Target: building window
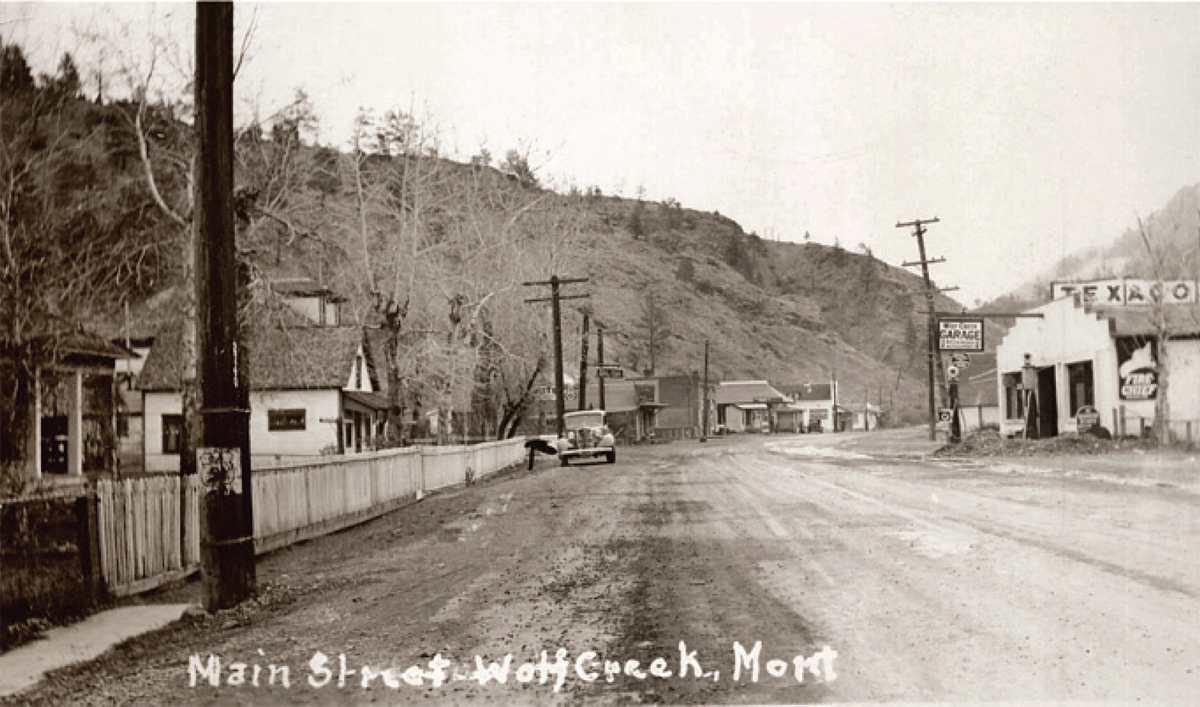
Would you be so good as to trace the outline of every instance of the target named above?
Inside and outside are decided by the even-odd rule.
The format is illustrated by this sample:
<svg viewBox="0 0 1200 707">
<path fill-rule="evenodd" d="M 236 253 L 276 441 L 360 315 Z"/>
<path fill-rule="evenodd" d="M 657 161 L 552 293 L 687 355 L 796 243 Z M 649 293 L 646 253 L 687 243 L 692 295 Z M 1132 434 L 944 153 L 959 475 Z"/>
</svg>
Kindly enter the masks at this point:
<svg viewBox="0 0 1200 707">
<path fill-rule="evenodd" d="M 354 366 L 354 388 L 357 390 L 363 390 L 363 381 L 362 377 L 363 361 L 363 357 L 357 354 Z"/>
<path fill-rule="evenodd" d="M 180 454 L 184 419 L 182 415 L 162 415 L 162 454 Z"/>
<path fill-rule="evenodd" d="M 306 430 L 306 409 L 290 409 L 288 410 L 268 410 L 268 431 L 283 431 Z"/>
<path fill-rule="evenodd" d="M 1003 382 L 1005 393 L 1005 406 L 1006 420 L 1024 420 L 1024 392 L 1021 387 L 1021 373 L 1009 373 L 1003 375 Z"/>
</svg>

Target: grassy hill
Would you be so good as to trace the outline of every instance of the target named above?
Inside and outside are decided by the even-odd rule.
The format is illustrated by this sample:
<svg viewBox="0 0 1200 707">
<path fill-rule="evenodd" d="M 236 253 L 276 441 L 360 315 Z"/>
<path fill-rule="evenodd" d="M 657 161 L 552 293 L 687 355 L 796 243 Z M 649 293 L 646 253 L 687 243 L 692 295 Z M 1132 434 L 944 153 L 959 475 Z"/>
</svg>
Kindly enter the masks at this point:
<svg viewBox="0 0 1200 707">
<path fill-rule="evenodd" d="M 408 329 L 453 343 L 461 325 L 453 305 L 456 296 L 487 318 L 483 327 L 506 355 L 534 358 L 540 353 L 516 351 L 548 327 L 546 315 L 521 304 L 520 279 L 588 276 L 586 306 L 606 332 L 606 358 L 641 371 L 650 367 L 646 302 L 654 297 L 662 345 L 654 354 L 658 374 L 700 371 L 705 339 L 711 343 L 710 374 L 714 379 L 767 379 L 780 384 L 839 379 L 845 404 L 893 403 L 897 419 L 916 421 L 924 416 L 924 301 L 919 278 L 864 254 L 822 245 L 762 241 L 729 218 L 668 203 L 644 202 L 589 193 L 558 194 L 539 188 L 531 176 L 504 166 L 458 164 L 407 144 L 383 153 L 353 155 L 300 142 L 294 122 L 243 132 L 238 145 L 239 249 L 258 286 L 283 277 L 307 276 L 326 283 L 346 296 L 345 319 L 371 325 L 382 321 L 374 293 L 401 295 L 413 304 Z M 86 291 L 61 296 L 70 286 L 39 264 L 22 290 L 37 293 L 41 303 L 25 312 L 44 329 L 81 324 L 112 337 L 126 330 L 125 306 L 135 335 L 146 334 L 180 317 L 180 256 L 188 231 L 167 215 L 144 177 L 130 104 L 100 105 L 70 96 L 48 104 L 39 92 L 4 97 L 3 129 L 7 153 L 25 160 L 6 162 L 4 178 L 36 204 L 9 221 L 29 247 L 26 255 L 74 262 L 101 243 L 110 258 L 87 266 Z M 165 205 L 186 215 L 189 126 L 166 110 L 151 106 L 144 127 L 150 164 Z M 578 368 L 579 300 L 564 309 L 567 366 Z M 950 298 L 939 297 L 938 309 L 960 309 Z M 531 320 L 534 329 L 520 329 L 519 320 Z M 19 333 L 5 329 L 6 342 Z"/>
</svg>

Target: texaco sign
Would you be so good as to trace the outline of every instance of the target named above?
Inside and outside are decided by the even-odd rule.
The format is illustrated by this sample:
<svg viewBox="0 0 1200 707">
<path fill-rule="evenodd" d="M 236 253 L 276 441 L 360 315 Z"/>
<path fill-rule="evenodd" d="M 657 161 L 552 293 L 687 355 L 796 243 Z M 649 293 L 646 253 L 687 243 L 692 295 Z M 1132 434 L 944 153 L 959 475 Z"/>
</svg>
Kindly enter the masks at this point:
<svg viewBox="0 0 1200 707">
<path fill-rule="evenodd" d="M 1068 296 L 1078 296 L 1083 303 L 1111 306 L 1134 306 L 1155 304 L 1159 299 L 1159 287 L 1157 281 L 1151 280 L 1122 278 L 1079 282 L 1052 282 L 1052 299 L 1056 300 Z M 1164 302 L 1168 304 L 1178 304 L 1197 303 L 1198 299 L 1196 280 L 1171 280 L 1163 282 Z"/>
</svg>

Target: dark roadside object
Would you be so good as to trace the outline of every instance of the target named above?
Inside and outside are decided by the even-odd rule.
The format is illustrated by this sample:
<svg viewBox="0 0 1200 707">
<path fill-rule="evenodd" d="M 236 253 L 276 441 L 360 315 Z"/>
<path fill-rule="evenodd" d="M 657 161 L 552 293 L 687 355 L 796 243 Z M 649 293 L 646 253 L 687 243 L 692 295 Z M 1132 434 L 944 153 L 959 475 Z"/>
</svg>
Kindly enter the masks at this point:
<svg viewBox="0 0 1200 707">
<path fill-rule="evenodd" d="M 1103 440 L 1112 440 L 1112 434 L 1105 427 L 1098 425 L 1093 425 L 1085 430 L 1084 434 L 1090 435 Z"/>
<path fill-rule="evenodd" d="M 527 469 L 532 471 L 534 462 L 534 453 L 539 452 L 544 454 L 553 455 L 557 455 L 557 449 L 548 442 L 542 439 L 532 439 L 525 442 L 524 446 L 529 450 L 528 465 Z"/>
</svg>

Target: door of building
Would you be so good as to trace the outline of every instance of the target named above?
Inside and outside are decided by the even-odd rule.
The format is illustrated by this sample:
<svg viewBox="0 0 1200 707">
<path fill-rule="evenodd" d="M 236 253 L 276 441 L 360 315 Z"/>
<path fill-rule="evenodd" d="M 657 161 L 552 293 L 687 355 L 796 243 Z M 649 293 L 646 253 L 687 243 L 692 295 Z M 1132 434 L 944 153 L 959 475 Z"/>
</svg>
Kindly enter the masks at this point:
<svg viewBox="0 0 1200 707">
<path fill-rule="evenodd" d="M 1058 436 L 1058 409 L 1055 367 L 1047 367 L 1037 371 L 1038 393 L 1038 408 L 1036 412 L 1038 419 L 1038 437 L 1043 438 Z"/>
</svg>

